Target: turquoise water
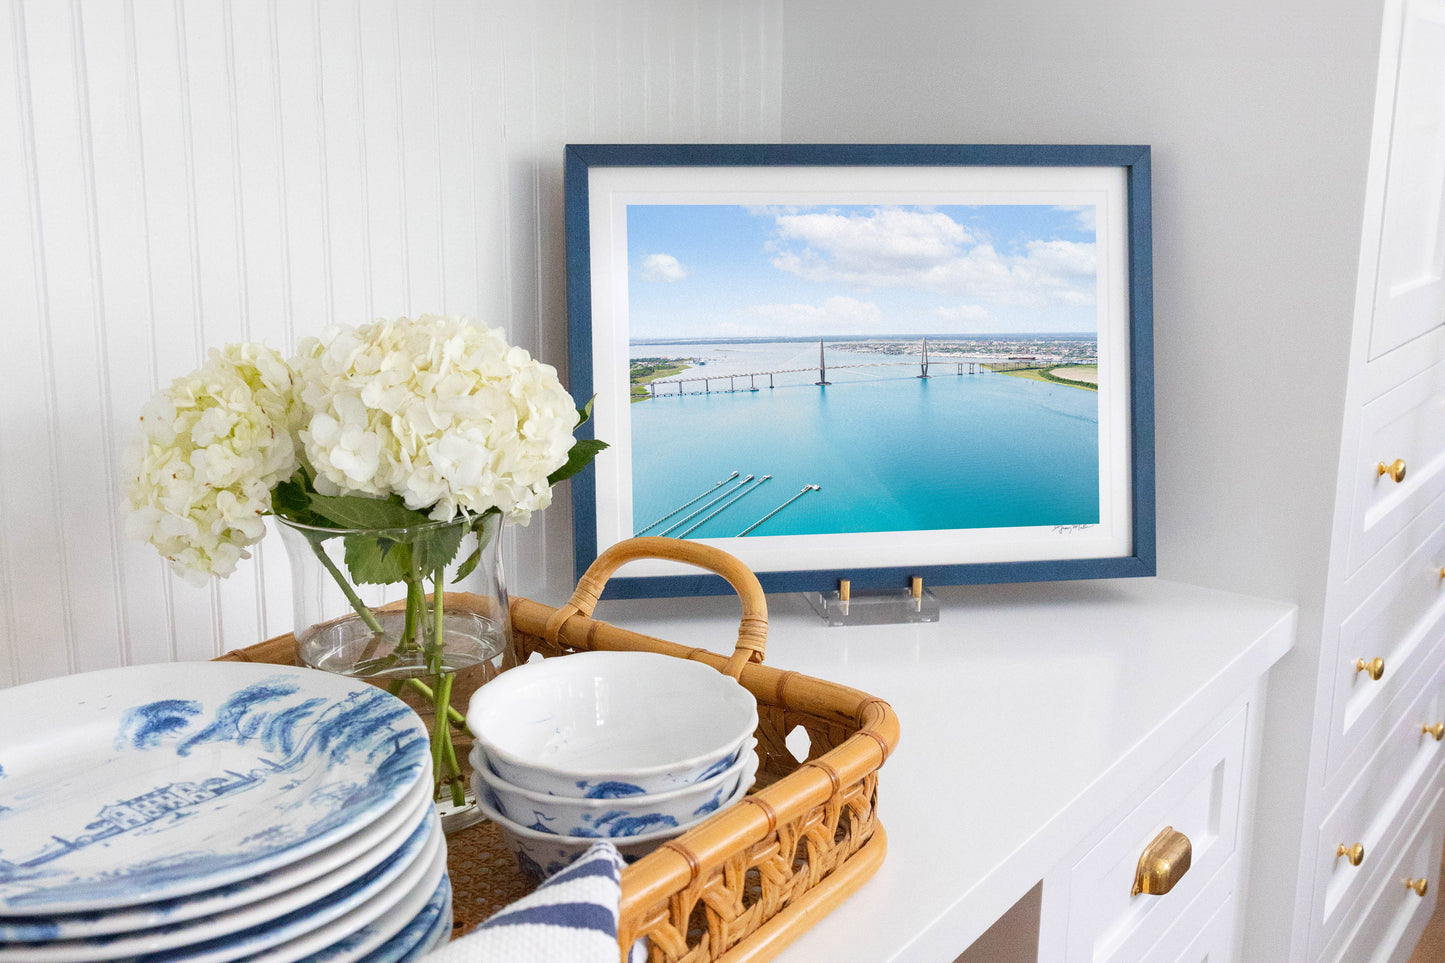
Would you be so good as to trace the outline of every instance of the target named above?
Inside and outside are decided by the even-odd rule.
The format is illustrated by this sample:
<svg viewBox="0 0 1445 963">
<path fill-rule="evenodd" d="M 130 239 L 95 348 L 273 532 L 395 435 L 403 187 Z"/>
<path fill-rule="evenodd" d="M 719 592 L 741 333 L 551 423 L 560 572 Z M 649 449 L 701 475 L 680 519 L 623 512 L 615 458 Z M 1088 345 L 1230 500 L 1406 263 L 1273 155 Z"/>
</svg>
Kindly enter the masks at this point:
<svg viewBox="0 0 1445 963">
<path fill-rule="evenodd" d="M 703 538 L 735 536 L 808 486 L 818 485 L 752 531 L 755 536 L 1094 524 L 1099 522 L 1097 392 L 993 373 L 955 374 L 958 365 L 935 363 L 928 379 L 916 378 L 917 366 L 829 370 L 830 386 L 809 384 L 816 374 L 775 378 L 776 388 L 726 393 L 716 381 L 711 394 L 666 395 L 631 405 L 635 525 L 640 529 L 707 491 L 711 494 L 642 533 Z M 728 373 L 729 366 L 716 361 L 685 374 Z M 829 365 L 868 358 L 829 353 Z M 637 346 L 634 355 L 684 353 Z M 749 475 L 772 478 L 738 486 Z M 716 488 L 735 471 L 738 477 Z"/>
</svg>

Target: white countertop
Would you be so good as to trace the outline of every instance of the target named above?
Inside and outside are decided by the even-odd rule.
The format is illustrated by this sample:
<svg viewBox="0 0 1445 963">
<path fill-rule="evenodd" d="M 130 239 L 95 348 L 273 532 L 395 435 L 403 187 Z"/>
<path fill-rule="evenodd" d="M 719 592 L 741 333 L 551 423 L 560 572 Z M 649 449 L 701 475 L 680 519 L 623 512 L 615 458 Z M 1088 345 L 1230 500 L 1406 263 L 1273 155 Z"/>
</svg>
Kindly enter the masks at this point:
<svg viewBox="0 0 1445 963">
<path fill-rule="evenodd" d="M 879 813 L 890 843 L 884 865 L 854 895 L 780 954 L 783 961 L 952 960 L 1044 876 L 1083 833 L 1129 802 L 1113 772 L 1152 772 L 1289 649 L 1293 642 L 1294 606 L 1150 578 L 937 589 L 942 609 L 939 623 L 826 628 L 801 594 L 769 595 L 768 664 L 847 684 L 890 701 L 901 721 L 901 743 L 880 772 Z M 734 597 L 603 601 L 594 617 L 671 641 L 730 653 L 741 607 Z"/>
</svg>

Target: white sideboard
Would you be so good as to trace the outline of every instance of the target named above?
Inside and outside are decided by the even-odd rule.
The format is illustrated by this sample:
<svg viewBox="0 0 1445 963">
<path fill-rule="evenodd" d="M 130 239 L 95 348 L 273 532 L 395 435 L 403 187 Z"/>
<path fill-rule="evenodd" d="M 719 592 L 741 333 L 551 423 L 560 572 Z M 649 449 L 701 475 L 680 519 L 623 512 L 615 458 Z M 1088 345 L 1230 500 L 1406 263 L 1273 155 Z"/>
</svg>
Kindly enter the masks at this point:
<svg viewBox="0 0 1445 963">
<path fill-rule="evenodd" d="M 888 857 L 874 878 L 782 953 L 782 961 L 952 961 L 978 941 L 966 960 L 1106 961 L 1237 958 L 1238 920 L 1248 856 L 1264 675 L 1292 644 L 1296 610 L 1290 605 L 1152 579 L 941 588 L 938 623 L 825 628 L 801 595 L 771 595 L 767 663 L 850 685 L 889 700 L 899 715 L 902 740 L 880 775 L 880 816 L 889 839 Z M 596 617 L 662 638 L 729 652 L 740 608 L 734 598 L 603 602 Z M 1170 893 L 1131 895 L 1141 853 L 1168 826 L 1190 839 L 1192 864 Z"/>
</svg>

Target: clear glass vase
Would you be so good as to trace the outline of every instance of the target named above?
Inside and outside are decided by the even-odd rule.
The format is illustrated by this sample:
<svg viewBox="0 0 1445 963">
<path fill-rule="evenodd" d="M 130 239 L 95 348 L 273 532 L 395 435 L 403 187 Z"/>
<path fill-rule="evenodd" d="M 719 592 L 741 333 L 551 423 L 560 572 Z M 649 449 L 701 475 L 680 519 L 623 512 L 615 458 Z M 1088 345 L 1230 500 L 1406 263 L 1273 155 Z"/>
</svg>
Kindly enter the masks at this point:
<svg viewBox="0 0 1445 963">
<path fill-rule="evenodd" d="M 339 529 L 308 526 L 277 517 L 292 570 L 294 630 L 300 663 L 322 670 L 372 681 L 406 700 L 424 718 L 432 735 L 438 807 L 447 832 L 481 819 L 472 802 L 466 756 L 471 741 L 463 717 L 472 692 L 497 673 L 512 642 L 508 601 L 500 550 L 502 519 L 494 513 L 402 529 Z"/>
</svg>

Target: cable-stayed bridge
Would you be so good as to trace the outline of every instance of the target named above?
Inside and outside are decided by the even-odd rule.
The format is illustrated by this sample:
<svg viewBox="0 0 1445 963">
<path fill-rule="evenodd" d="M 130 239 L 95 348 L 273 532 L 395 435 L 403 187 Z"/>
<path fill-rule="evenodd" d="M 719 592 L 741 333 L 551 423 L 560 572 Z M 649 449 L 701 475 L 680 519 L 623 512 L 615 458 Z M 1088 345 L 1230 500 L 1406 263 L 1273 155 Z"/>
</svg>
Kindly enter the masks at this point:
<svg viewBox="0 0 1445 963">
<path fill-rule="evenodd" d="M 816 373 L 815 385 L 824 386 L 831 384 L 827 377 L 829 371 L 875 368 L 918 368 L 917 378 L 928 378 L 936 375 L 935 369 L 953 370 L 957 375 L 973 375 L 985 371 L 1017 370 L 1056 366 L 1061 363 L 1026 359 L 962 358 L 952 355 L 930 358 L 926 339 L 919 357 L 907 360 L 891 361 L 874 361 L 828 365 L 823 357 L 823 343 L 819 342 L 819 359 L 816 365 L 713 375 L 689 375 L 656 380 L 637 385 L 647 391 L 649 398 L 670 395 L 720 393 L 757 390 L 776 387 L 775 376 L 805 373 Z"/>
</svg>

